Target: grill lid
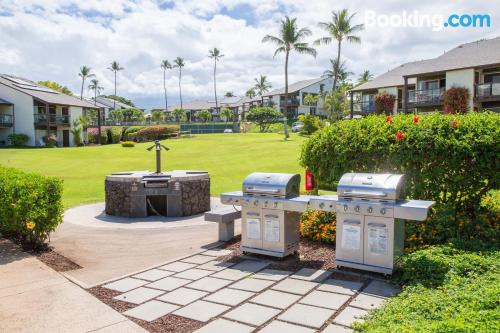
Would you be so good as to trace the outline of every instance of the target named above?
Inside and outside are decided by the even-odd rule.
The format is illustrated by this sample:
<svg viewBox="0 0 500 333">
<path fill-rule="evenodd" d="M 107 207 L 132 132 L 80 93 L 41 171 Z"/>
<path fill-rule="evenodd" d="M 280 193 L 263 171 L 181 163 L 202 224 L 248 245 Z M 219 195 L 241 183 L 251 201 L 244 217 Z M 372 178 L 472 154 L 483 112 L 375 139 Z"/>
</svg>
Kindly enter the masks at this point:
<svg viewBox="0 0 500 333">
<path fill-rule="evenodd" d="M 250 195 L 269 196 L 287 198 L 299 196 L 300 180 L 300 174 L 270 173 L 252 173 L 246 177 L 243 183 L 243 193 Z"/>
<path fill-rule="evenodd" d="M 402 198 L 404 190 L 404 175 L 394 174 L 380 174 L 358 173 L 346 173 L 341 178 L 337 187 L 337 193 L 339 197 L 346 198 L 361 198 L 393 201 Z"/>
</svg>

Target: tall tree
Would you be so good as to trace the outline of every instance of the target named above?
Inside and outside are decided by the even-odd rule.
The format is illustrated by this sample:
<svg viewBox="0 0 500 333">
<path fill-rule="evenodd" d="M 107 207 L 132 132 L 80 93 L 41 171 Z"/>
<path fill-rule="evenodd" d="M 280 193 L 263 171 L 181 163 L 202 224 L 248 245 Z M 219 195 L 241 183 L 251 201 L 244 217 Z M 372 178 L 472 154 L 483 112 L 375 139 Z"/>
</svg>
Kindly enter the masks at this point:
<svg viewBox="0 0 500 333">
<path fill-rule="evenodd" d="M 96 99 L 100 92 L 104 88 L 99 85 L 99 81 L 96 79 L 92 79 L 90 82 L 89 89 L 94 91 L 94 104 L 97 105 L 97 101 Z M 101 139 L 101 125 L 100 127 L 101 116 L 100 112 L 101 108 L 98 108 L 97 118 L 98 118 L 98 138 L 99 143 Z"/>
<path fill-rule="evenodd" d="M 214 47 L 213 49 L 209 50 L 209 58 L 213 59 L 214 61 L 214 91 L 216 107 L 216 110 L 218 110 L 217 88 L 216 85 L 216 76 L 217 62 L 225 55 L 221 54 L 220 50 Z"/>
<path fill-rule="evenodd" d="M 166 83 L 166 72 L 167 68 L 168 70 L 172 69 L 172 66 L 168 60 L 163 60 L 161 64 L 161 68 L 163 69 L 163 84 L 164 88 L 165 106 L 165 113 L 169 112 L 168 111 L 168 101 Z"/>
<path fill-rule="evenodd" d="M 368 70 L 364 70 L 362 74 L 361 73 L 358 79 L 359 84 L 360 83 L 364 83 L 373 79 L 374 77 L 374 75 Z"/>
<path fill-rule="evenodd" d="M 285 53 L 285 110 L 284 114 L 287 115 L 288 107 L 288 72 L 289 56 L 291 51 L 295 51 L 301 54 L 308 54 L 316 57 L 316 50 L 303 41 L 305 37 L 311 36 L 311 31 L 307 28 L 297 28 L 296 18 L 290 18 L 286 15 L 285 19 L 281 20 L 280 27 L 280 31 L 278 36 L 266 35 L 261 42 L 269 42 L 274 43 L 277 47 L 274 54 L 275 57 L 279 53 Z"/>
<path fill-rule="evenodd" d="M 342 9 L 337 12 L 332 11 L 332 20 L 329 22 L 320 22 L 318 25 L 328 32 L 328 36 L 319 39 L 315 41 L 316 45 L 324 44 L 326 45 L 330 44 L 334 40 L 336 40 L 338 45 L 337 56 L 337 64 L 340 64 L 342 42 L 345 40 L 352 43 L 360 43 L 361 41 L 360 37 L 355 35 L 359 31 L 363 30 L 363 24 L 358 24 L 354 25 L 352 21 L 356 13 L 349 15 L 347 9 Z M 336 89 L 338 78 L 338 69 L 334 75 L 334 79 L 332 91 Z"/>
<path fill-rule="evenodd" d="M 80 69 L 80 73 L 79 71 L 78 76 L 82 78 L 81 93 L 81 99 L 83 99 L 83 93 L 85 81 L 88 78 L 93 77 L 96 75 L 89 73 L 91 72 L 91 68 L 84 65 Z"/>
<path fill-rule="evenodd" d="M 347 70 L 346 66 L 344 61 L 339 64 L 338 65 L 337 59 L 330 59 L 331 69 L 329 70 L 324 71 L 323 76 L 330 78 L 332 78 L 337 74 L 338 81 L 342 83 L 346 81 L 350 75 L 353 75 L 354 73 Z"/>
<path fill-rule="evenodd" d="M 182 68 L 185 66 L 184 59 L 180 57 L 177 57 L 174 61 L 174 68 L 179 68 L 179 93 L 180 99 L 181 109 L 183 109 L 182 94 L 181 84 L 182 74 Z"/>
<path fill-rule="evenodd" d="M 227 98 L 234 97 L 235 97 L 234 93 L 230 91 L 226 92 L 224 96 Z"/>
<path fill-rule="evenodd" d="M 260 75 L 260 77 L 254 79 L 256 84 L 255 85 L 254 89 L 256 90 L 258 94 L 261 98 L 261 106 L 263 106 L 263 97 L 265 93 L 269 91 L 269 89 L 273 86 L 267 80 L 267 76 L 263 75 Z"/>
<path fill-rule="evenodd" d="M 114 73 L 114 95 L 117 96 L 117 72 L 118 72 L 125 69 L 124 68 L 120 66 L 120 65 L 117 61 L 113 61 L 108 68 L 110 70 Z M 113 104 L 113 108 L 116 109 L 116 102 L 114 99 Z"/>
</svg>

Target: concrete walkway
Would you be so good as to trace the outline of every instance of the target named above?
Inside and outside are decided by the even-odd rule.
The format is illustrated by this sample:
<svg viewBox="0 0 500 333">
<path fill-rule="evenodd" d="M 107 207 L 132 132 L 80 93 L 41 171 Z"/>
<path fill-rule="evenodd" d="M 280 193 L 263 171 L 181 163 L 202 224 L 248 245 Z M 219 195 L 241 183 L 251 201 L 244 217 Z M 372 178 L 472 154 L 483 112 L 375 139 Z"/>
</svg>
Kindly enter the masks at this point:
<svg viewBox="0 0 500 333">
<path fill-rule="evenodd" d="M 106 216 L 103 212 L 104 203 L 76 207 L 66 211 L 64 221 L 51 236 L 51 244 L 56 251 L 84 268 L 64 273 L 68 277 L 83 287 L 88 288 L 122 276 L 127 275 L 185 256 L 195 253 L 217 244 L 217 224 L 204 221 L 203 214 L 187 218 L 175 218 L 151 217 L 144 219 L 126 219 Z M 221 205 L 217 198 L 212 198 L 212 209 L 216 208 Z M 236 232 L 240 231 L 238 222 L 235 227 Z"/>
<path fill-rule="evenodd" d="M 137 333 L 146 331 L 120 314 L 101 302 L 85 291 L 42 263 L 34 257 L 21 251 L 19 247 L 7 240 L 0 238 L 0 332 L 28 332 L 32 333 L 61 332 L 116 332 Z"/>
</svg>

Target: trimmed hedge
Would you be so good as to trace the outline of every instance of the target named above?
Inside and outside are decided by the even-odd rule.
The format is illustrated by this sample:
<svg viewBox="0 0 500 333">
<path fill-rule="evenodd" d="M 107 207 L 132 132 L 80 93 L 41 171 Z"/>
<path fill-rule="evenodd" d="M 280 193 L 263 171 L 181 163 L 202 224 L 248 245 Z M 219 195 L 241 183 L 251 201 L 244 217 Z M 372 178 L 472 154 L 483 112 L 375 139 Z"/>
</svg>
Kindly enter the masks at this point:
<svg viewBox="0 0 500 333">
<path fill-rule="evenodd" d="M 122 127 L 118 127 L 114 126 L 112 127 L 108 127 L 106 128 L 107 142 L 115 144 L 120 142 L 122 135 L 123 129 Z"/>
<path fill-rule="evenodd" d="M 126 127 L 124 131 L 123 132 L 123 139 L 126 140 L 131 141 L 135 141 L 137 136 L 137 132 L 142 129 L 148 127 L 146 126 L 129 126 L 131 127 Z"/>
<path fill-rule="evenodd" d="M 154 126 L 149 126 L 142 129 L 137 132 L 137 140 L 145 141 L 158 140 L 167 139 L 180 130 L 178 125 L 158 125 Z"/>
<path fill-rule="evenodd" d="M 63 214 L 62 195 L 63 188 L 62 180 L 52 177 L 47 177 L 33 173 L 26 173 L 12 168 L 0 167 L 0 232 L 18 237 L 25 247 L 36 248 L 42 245 L 52 231 L 61 223 Z"/>
<path fill-rule="evenodd" d="M 133 141 L 123 141 L 125 142 L 121 142 L 121 146 L 126 148 L 135 147 L 135 142 Z"/>
</svg>

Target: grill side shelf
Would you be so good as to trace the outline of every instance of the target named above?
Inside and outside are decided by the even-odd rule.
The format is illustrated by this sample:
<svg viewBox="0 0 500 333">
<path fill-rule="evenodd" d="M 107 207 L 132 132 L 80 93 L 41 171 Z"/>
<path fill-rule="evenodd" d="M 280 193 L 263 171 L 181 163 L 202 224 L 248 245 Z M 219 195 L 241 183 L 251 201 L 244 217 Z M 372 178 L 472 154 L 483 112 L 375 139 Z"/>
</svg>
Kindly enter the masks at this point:
<svg viewBox="0 0 500 333">
<path fill-rule="evenodd" d="M 397 202 L 394 207 L 394 218 L 421 221 L 425 220 L 427 217 L 429 208 L 433 206 L 435 203 L 434 201 L 416 200 L 403 200 Z"/>
</svg>

